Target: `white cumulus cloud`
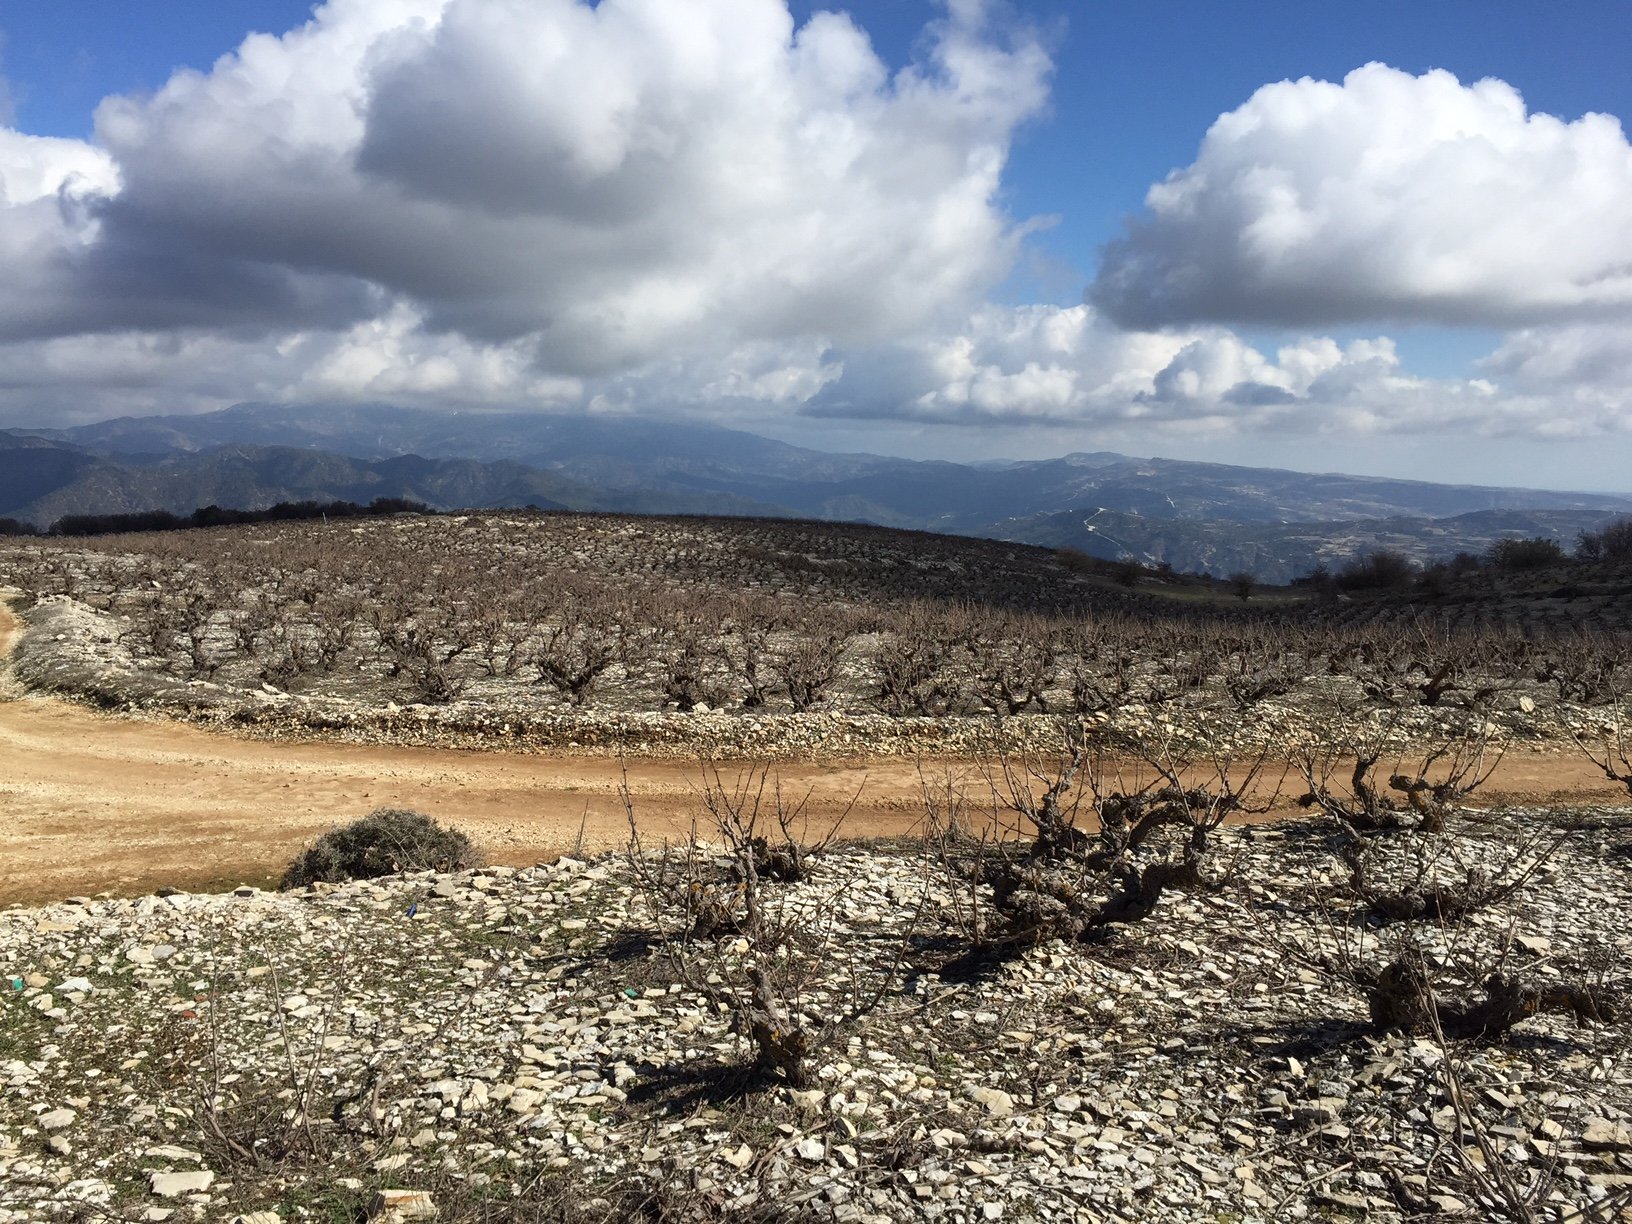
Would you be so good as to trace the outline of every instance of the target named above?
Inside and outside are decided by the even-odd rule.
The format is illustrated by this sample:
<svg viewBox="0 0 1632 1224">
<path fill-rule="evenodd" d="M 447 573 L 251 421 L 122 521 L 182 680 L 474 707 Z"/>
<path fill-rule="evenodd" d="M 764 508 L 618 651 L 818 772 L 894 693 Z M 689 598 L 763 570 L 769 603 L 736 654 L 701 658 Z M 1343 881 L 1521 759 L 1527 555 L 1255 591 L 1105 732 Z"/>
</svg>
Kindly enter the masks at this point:
<svg viewBox="0 0 1632 1224">
<path fill-rule="evenodd" d="M 1146 327 L 1198 322 L 1265 322 L 1299 327 L 1380 320 L 1518 326 L 1583 316 L 1632 313 L 1632 151 L 1616 117 L 1590 113 L 1570 122 L 1528 110 L 1518 90 L 1494 78 L 1465 85 L 1445 70 L 1417 76 L 1375 63 L 1353 71 L 1340 84 L 1306 78 L 1267 85 L 1209 128 L 1195 161 L 1149 189 L 1146 212 L 1133 220 L 1125 237 L 1107 246 L 1090 299 L 1125 325 Z"/>
<path fill-rule="evenodd" d="M 1211 127 L 1195 163 L 1150 190 L 1150 212 L 1108 253 L 1090 305 L 992 304 L 1028 228 L 1003 210 L 1004 166 L 1018 129 L 1045 106 L 1051 63 L 1037 42 L 991 18 L 982 0 L 945 0 L 908 67 L 889 68 L 851 17 L 824 11 L 797 25 L 783 0 L 332 0 L 284 36 L 255 35 L 204 72 L 180 71 L 152 96 L 106 99 L 89 142 L 0 130 L 0 420 L 26 424 L 214 408 L 238 401 L 374 401 L 676 414 L 817 429 L 842 419 L 900 429 L 1107 431 L 1150 441 L 1168 433 L 1377 435 L 1439 431 L 1591 438 L 1632 429 L 1632 228 L 1623 223 L 1632 183 L 1627 142 L 1613 118 L 1533 116 L 1510 86 L 1367 66 L 1338 84 L 1304 81 L 1268 86 Z M 1320 334 L 1322 323 L 1376 318 L 1500 323 L 1511 332 L 1465 379 L 1413 374 L 1387 337 L 1340 341 Z M 1282 342 L 1246 339 L 1232 322 L 1291 323 Z"/>
</svg>

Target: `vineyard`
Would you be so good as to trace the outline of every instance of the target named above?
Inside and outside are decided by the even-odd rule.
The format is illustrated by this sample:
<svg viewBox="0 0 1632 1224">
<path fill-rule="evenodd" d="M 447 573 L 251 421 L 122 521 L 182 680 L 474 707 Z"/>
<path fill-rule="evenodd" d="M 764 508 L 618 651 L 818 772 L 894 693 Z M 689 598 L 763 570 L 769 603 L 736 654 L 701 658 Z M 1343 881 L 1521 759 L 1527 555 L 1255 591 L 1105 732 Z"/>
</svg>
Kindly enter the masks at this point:
<svg viewBox="0 0 1632 1224">
<path fill-rule="evenodd" d="M 134 692 L 296 694 L 378 708 L 407 704 L 544 712 L 726 712 L 749 715 L 831 712 L 919 718 L 1005 718 L 1024 714 L 1093 716 L 1121 710 L 1306 713 L 1324 719 L 1365 710 L 1507 718 L 1533 734 L 1558 734 L 1615 706 L 1632 672 L 1632 635 L 1612 626 L 1524 627 L 1387 601 L 1231 597 L 1227 592 L 1146 581 L 1132 588 L 1039 548 L 832 524 L 492 513 L 452 517 L 399 516 L 356 523 L 284 523 L 162 534 L 14 541 L 0 552 L 0 576 L 46 608 L 66 597 L 88 615 L 75 622 Z"/>
</svg>

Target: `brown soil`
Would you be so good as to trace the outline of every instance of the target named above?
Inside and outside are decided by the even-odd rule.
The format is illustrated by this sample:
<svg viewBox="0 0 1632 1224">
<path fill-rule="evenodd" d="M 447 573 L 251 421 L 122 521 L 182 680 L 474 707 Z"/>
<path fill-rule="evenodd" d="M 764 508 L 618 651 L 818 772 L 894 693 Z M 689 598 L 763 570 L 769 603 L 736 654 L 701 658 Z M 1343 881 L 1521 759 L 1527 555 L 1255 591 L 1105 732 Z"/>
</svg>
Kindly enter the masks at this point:
<svg viewBox="0 0 1632 1224">
<path fill-rule="evenodd" d="M 273 881 L 297 850 L 320 832 L 382 806 L 416 807 L 468 832 L 495 862 L 524 865 L 571 850 L 580 840 L 589 851 L 623 844 L 628 829 L 618 787 L 625 775 L 644 831 L 655 837 L 682 832 L 699 811 L 700 767 L 670 760 L 629 760 L 625 766 L 607 758 L 339 744 L 265 742 L 166 721 L 104 715 L 60 699 L 29 695 L 0 703 L 0 904 L 32 903 L 104 890 L 132 896 L 166 885 L 194 890 Z M 909 835 L 922 819 L 920 762 L 890 758 L 783 764 L 776 769 L 786 794 L 809 797 L 806 811 L 814 828 L 823 828 L 854 802 L 843 829 L 848 837 Z M 1624 803 L 1626 795 L 1574 755 L 1510 754 L 1481 795 L 1488 801 Z M 21 628 L 0 602 L 0 658 Z M 978 781 L 971 763 L 936 761 L 922 767 L 938 779 L 949 769 Z M 731 782 L 746 766 L 724 763 L 721 776 Z"/>
</svg>

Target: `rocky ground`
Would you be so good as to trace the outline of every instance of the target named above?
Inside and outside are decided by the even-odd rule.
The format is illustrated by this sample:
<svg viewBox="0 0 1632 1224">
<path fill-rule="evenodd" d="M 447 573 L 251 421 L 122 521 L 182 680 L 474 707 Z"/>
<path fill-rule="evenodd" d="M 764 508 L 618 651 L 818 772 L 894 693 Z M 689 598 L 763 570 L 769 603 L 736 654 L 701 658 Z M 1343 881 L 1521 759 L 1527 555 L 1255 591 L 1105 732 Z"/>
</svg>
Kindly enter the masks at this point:
<svg viewBox="0 0 1632 1224">
<path fill-rule="evenodd" d="M 1406 937 L 1447 967 L 1493 958 L 1530 981 L 1590 980 L 1614 993 L 1628 986 L 1625 899 L 1632 891 L 1632 818 L 1611 812 L 1513 812 L 1460 825 L 1430 870 L 1502 869 L 1513 845 L 1540 828 L 1564 838 L 1521 889 L 1461 927 L 1373 928 L 1333 888 L 1343 873 L 1316 823 L 1233 828 L 1220 835 L 1236 883 L 1214 895 L 1169 895 L 1153 917 L 1094 947 L 1046 943 L 1002 963 L 959 968 L 958 890 L 922 847 L 845 847 L 822 858 L 808 883 L 778 887 L 776 906 L 798 931 L 783 969 L 805 985 L 805 1015 L 865 1014 L 827 1030 L 815 1084 L 805 1092 L 752 1076 L 727 1003 L 747 949 L 733 937 L 681 946 L 625 857 L 390 879 L 306 892 L 84 899 L 0 915 L 0 1220 L 464 1219 L 1207 1220 L 1502 1218 L 1492 1187 L 1533 1190 L 1536 1220 L 1632 1220 L 1632 1075 L 1625 1024 L 1579 1026 L 1553 1015 L 1526 1020 L 1502 1042 L 1472 1044 L 1372 1031 L 1361 998 L 1329 968 L 1347 959 L 1383 963 Z"/>
</svg>

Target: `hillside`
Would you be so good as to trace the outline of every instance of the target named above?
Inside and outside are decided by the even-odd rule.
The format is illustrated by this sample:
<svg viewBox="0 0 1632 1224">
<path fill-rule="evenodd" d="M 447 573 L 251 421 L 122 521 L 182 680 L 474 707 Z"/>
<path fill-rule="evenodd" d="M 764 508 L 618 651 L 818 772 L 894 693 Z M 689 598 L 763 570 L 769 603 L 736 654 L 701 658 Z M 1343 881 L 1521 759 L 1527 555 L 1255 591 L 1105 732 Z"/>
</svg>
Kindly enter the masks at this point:
<svg viewBox="0 0 1632 1224">
<path fill-rule="evenodd" d="M 399 455 L 509 461 L 554 470 L 598 487 L 681 487 L 776 502 L 802 514 L 830 517 L 843 504 L 868 504 L 905 521 L 889 524 L 961 530 L 997 519 L 1084 506 L 1157 516 L 1221 518 L 1242 522 L 1312 521 L 1394 517 L 1444 517 L 1494 508 L 1632 510 L 1632 497 L 1460 485 L 1326 473 L 1316 474 L 1094 452 L 1049 459 L 976 465 L 815 451 L 715 425 L 652 418 L 404 409 L 383 405 L 240 405 L 209 414 L 116 419 L 66 430 L 30 431 L 105 454 L 126 455 L 194 452 L 234 443 L 312 448 L 372 461 Z"/>
</svg>

